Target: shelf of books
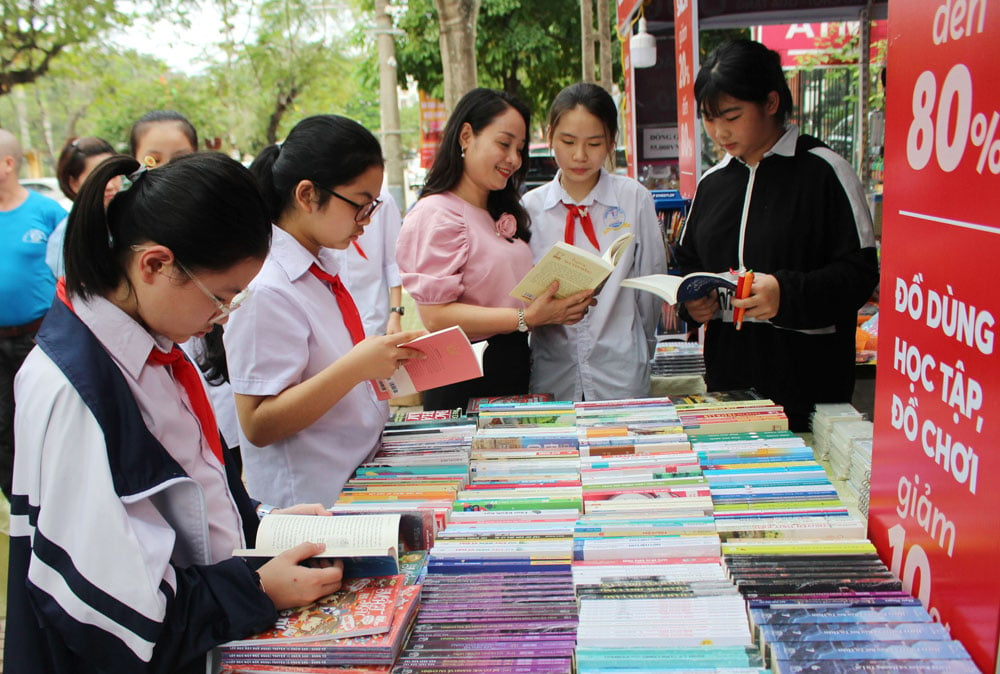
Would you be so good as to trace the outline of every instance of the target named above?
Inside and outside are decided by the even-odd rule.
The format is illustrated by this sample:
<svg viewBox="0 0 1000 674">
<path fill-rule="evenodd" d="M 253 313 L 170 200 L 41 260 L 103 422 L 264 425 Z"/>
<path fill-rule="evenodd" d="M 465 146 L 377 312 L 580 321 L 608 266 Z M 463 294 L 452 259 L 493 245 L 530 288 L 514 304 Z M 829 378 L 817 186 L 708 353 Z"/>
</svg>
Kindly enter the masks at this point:
<svg viewBox="0 0 1000 674">
<path fill-rule="evenodd" d="M 382 450 L 356 473 L 333 509 L 335 515 L 406 513 L 434 529 L 433 540 L 414 534 L 399 548 L 420 570 L 369 579 L 369 591 L 383 590 L 382 607 L 395 607 L 376 633 L 317 636 L 311 612 L 288 612 L 267 649 L 258 638 L 230 645 L 222 653 L 229 672 L 357 672 L 395 674 L 631 674 L 682 672 L 772 673 L 815 672 L 978 672 L 964 648 L 901 586 L 866 539 L 866 469 L 870 475 L 870 424 L 846 406 L 820 406 L 813 421 L 813 446 L 789 431 L 783 409 L 748 390 L 681 397 L 577 403 L 542 400 L 474 403 L 472 416 L 425 412 L 387 426 Z M 363 612 L 353 619 L 343 610 L 338 626 L 375 620 Z M 311 625 L 298 639 L 292 633 L 303 624 Z"/>
</svg>

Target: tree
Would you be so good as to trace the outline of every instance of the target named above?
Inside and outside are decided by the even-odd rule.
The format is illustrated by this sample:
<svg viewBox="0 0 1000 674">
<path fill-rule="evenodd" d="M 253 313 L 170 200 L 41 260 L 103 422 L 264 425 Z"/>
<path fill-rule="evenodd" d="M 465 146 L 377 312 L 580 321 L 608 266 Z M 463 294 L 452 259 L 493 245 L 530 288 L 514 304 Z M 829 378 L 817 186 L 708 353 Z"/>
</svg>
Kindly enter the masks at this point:
<svg viewBox="0 0 1000 674">
<path fill-rule="evenodd" d="M 434 0 L 438 15 L 440 52 L 444 84 L 444 98 L 446 110 L 451 111 L 463 94 L 477 86 L 476 43 L 477 21 L 481 0 Z"/>
<path fill-rule="evenodd" d="M 524 100 L 537 113 L 546 110 L 557 92 L 565 86 L 578 80 L 581 67 L 579 13 L 578 0 L 548 0 L 543 3 L 530 0 L 482 0 L 477 30 L 478 78 L 480 85 L 502 89 Z M 401 85 L 409 78 L 418 82 L 422 90 L 441 98 L 444 92 L 441 55 L 438 45 L 439 24 L 435 7 L 429 0 L 409 0 L 406 9 L 397 16 L 397 27 L 407 34 L 398 43 L 397 55 Z"/>
<path fill-rule="evenodd" d="M 115 0 L 56 0 L 51 2 L 17 1 L 4 0 L 0 14 L 0 96 L 10 93 L 14 86 L 33 82 L 49 71 L 56 59 L 69 47 L 83 44 L 102 35 L 112 27 L 127 24 L 128 16 L 119 10 Z"/>
</svg>

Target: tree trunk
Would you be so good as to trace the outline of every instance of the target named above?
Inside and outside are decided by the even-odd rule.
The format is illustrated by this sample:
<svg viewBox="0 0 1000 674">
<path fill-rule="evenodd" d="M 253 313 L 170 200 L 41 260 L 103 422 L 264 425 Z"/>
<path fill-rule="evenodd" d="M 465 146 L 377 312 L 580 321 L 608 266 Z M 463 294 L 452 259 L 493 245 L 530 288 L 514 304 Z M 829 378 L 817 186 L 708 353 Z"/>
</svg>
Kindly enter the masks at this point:
<svg viewBox="0 0 1000 674">
<path fill-rule="evenodd" d="M 445 106 L 449 114 L 462 96 L 467 92 L 477 86 L 476 29 L 480 0 L 434 0 L 438 11 L 440 30 L 440 44 L 444 82 Z"/>
<path fill-rule="evenodd" d="M 400 120 L 397 93 L 397 73 L 392 21 L 387 12 L 389 0 L 375 0 L 375 16 L 379 63 L 380 91 L 380 115 L 383 153 L 386 159 L 385 182 L 389 191 L 402 211 L 406 211 L 404 183 L 404 170 L 401 139 Z"/>
<path fill-rule="evenodd" d="M 613 56 L 611 50 L 611 23 L 609 2 L 605 0 L 598 0 L 597 4 L 598 10 L 597 14 L 598 20 L 597 32 L 600 49 L 599 64 L 600 79 L 599 84 L 610 93 L 613 84 L 612 73 L 612 66 Z"/>
<path fill-rule="evenodd" d="M 593 14 L 593 0 L 580 0 L 581 34 L 581 60 L 582 66 L 581 81 L 590 83 L 594 81 L 595 61 Z"/>
<path fill-rule="evenodd" d="M 269 118 L 266 132 L 267 144 L 270 145 L 277 143 L 277 132 L 284 115 L 299 93 L 297 87 L 292 87 L 288 93 L 279 93 L 276 98 L 275 102 L 275 106 Z"/>
</svg>

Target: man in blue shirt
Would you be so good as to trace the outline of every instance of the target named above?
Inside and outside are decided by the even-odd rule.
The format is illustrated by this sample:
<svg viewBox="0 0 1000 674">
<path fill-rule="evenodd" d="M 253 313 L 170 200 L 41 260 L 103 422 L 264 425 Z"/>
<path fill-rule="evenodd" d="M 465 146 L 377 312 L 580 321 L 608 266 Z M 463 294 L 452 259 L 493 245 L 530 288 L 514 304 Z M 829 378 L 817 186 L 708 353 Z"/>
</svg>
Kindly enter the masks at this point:
<svg viewBox="0 0 1000 674">
<path fill-rule="evenodd" d="M 19 173 L 23 158 L 20 142 L 8 131 L 0 128 L 0 299 L 0 422 L 0 488 L 9 499 L 11 487 L 14 450 L 13 425 L 14 408 L 13 385 L 14 376 L 34 344 L 34 336 L 54 297 L 55 279 L 45 260 L 47 240 L 51 232 L 66 215 L 65 210 L 55 201 L 24 188 L 19 182 Z"/>
</svg>

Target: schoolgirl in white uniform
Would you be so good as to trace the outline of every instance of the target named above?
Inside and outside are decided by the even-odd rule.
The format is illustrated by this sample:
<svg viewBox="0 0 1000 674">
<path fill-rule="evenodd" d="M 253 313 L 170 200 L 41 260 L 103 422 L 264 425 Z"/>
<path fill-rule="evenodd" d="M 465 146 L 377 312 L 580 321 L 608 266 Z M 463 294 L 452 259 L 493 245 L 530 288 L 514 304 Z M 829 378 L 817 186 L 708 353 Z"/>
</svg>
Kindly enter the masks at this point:
<svg viewBox="0 0 1000 674">
<path fill-rule="evenodd" d="M 369 379 L 389 376 L 404 359 L 421 355 L 396 346 L 423 334 L 417 331 L 365 338 L 359 312 L 338 275 L 342 258 L 334 249 L 343 250 L 359 238 L 378 206 L 383 174 L 382 150 L 373 135 L 354 121 L 333 114 L 309 117 L 295 126 L 281 146 L 271 146 L 260 153 L 250 167 L 263 190 L 273 224 L 272 248 L 241 312 L 227 326 L 224 337 L 231 381 L 235 393 L 247 485 L 257 498 L 279 507 L 304 500 L 331 505 L 354 470 L 377 450 L 389 407 L 377 399 Z"/>
<path fill-rule="evenodd" d="M 248 171 L 225 155 L 212 154 L 188 156 L 154 172 L 139 172 L 136 160 L 117 155 L 98 166 L 84 185 L 69 220 L 65 245 L 66 278 L 16 379 L 15 458 L 10 532 L 11 544 L 4 664 L 8 671 L 59 674 L 86 672 L 206 672 L 208 650 L 223 642 L 246 637 L 272 626 L 278 609 L 301 605 L 338 589 L 343 568 L 306 568 L 298 563 L 324 550 L 323 544 L 303 543 L 254 570 L 231 551 L 255 543 L 257 516 L 238 475 L 226 461 L 212 412 L 195 366 L 184 358 L 176 343 L 204 333 L 236 309 L 238 295 L 260 268 L 271 236 L 258 190 Z M 116 195 L 105 212 L 104 187 L 122 174 L 132 174 L 132 187 Z M 291 511 L 322 513 L 314 503 Z"/>
<path fill-rule="evenodd" d="M 523 201 L 532 221 L 531 249 L 536 262 L 559 240 L 600 255 L 623 233 L 632 233 L 635 239 L 597 297 L 597 305 L 576 325 L 543 325 L 533 331 L 531 341 L 532 358 L 531 391 L 553 393 L 557 400 L 599 400 L 649 396 L 651 360 L 655 346 L 655 331 L 662 303 L 655 296 L 619 286 L 624 278 L 666 272 L 665 250 L 651 195 L 641 184 L 630 178 L 608 173 L 603 166 L 616 141 L 618 112 L 610 95 L 596 84 L 580 83 L 564 88 L 552 103 L 548 124 L 548 138 L 560 168 L 554 180 L 524 195 Z"/>
</svg>

